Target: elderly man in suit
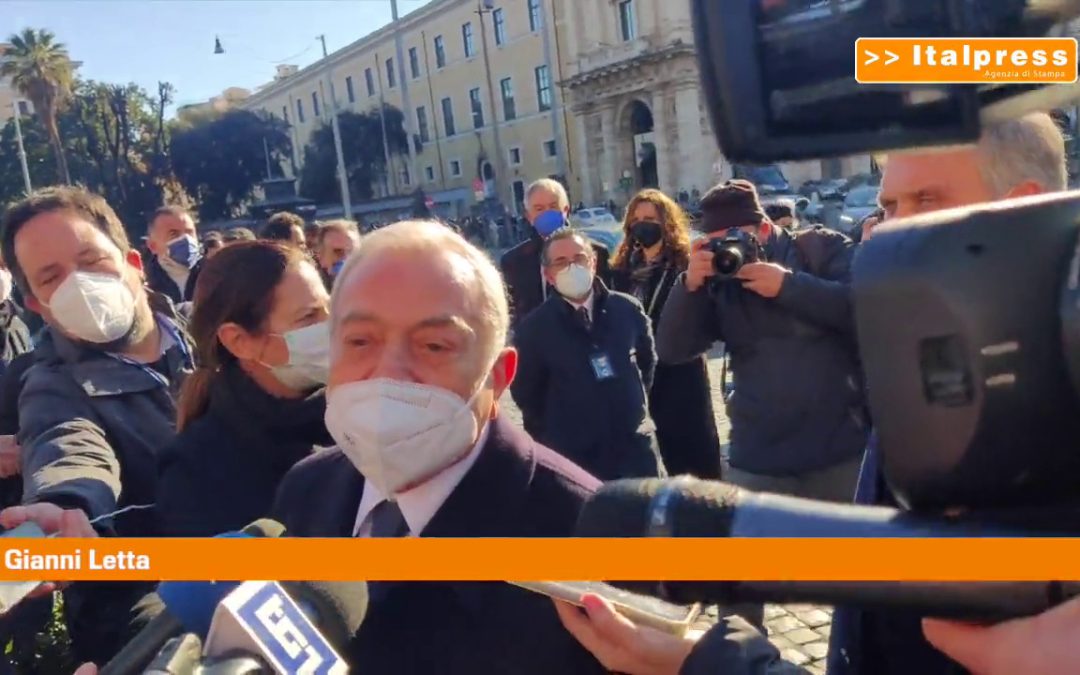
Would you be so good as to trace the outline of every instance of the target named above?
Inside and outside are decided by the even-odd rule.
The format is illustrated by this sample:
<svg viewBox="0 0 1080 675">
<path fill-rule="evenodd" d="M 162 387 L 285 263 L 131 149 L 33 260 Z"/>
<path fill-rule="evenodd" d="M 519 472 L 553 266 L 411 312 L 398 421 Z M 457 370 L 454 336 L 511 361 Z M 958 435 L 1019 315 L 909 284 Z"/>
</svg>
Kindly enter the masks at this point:
<svg viewBox="0 0 1080 675">
<path fill-rule="evenodd" d="M 534 441 L 499 414 L 498 400 L 517 372 L 517 352 L 505 346 L 510 316 L 499 273 L 485 255 L 447 227 L 433 222 L 403 222 L 383 228 L 365 238 L 341 272 L 331 300 L 331 358 L 326 420 L 339 448 L 317 454 L 297 465 L 283 480 L 274 514 L 293 536 L 546 537 L 570 536 L 583 501 L 598 485 L 585 471 Z M 502 583 L 413 583 L 372 584 L 372 603 L 362 627 L 352 642 L 349 660 L 365 673 L 548 674 L 603 673 L 605 669 L 563 629 L 549 599 Z M 357 560 L 357 574 L 363 575 L 363 560 Z"/>
</svg>

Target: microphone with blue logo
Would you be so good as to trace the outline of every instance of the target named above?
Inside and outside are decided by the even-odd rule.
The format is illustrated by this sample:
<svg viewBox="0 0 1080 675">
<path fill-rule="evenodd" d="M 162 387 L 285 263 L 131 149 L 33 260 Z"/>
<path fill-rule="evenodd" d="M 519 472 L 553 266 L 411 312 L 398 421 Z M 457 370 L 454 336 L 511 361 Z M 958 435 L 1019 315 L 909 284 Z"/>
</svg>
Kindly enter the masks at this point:
<svg viewBox="0 0 1080 675">
<path fill-rule="evenodd" d="M 157 589 L 157 598 L 163 607 L 132 640 L 100 671 L 100 675 L 129 675 L 147 672 L 164 673 L 225 672 L 299 672 L 276 669 L 275 663 L 288 667 L 290 654 L 316 654 L 311 663 L 345 664 L 329 645 L 345 646 L 359 627 L 367 608 L 367 590 L 364 582 L 284 582 L 280 585 L 270 582 L 274 596 L 259 596 L 264 602 L 273 602 L 258 615 L 237 600 L 247 592 L 251 583 L 229 582 L 163 582 Z M 240 532 L 219 535 L 225 537 L 279 537 L 285 528 L 275 521 L 263 519 L 249 525 Z M 256 670 L 236 669 L 237 664 L 263 664 Z M 302 672 L 332 675 L 342 671 L 317 669 Z M 223 654 L 221 645 L 229 645 L 225 651 L 243 649 L 245 654 Z M 218 618 L 226 604 L 233 609 L 228 617 Z M 189 662 L 193 655 L 210 660 Z M 229 667 L 209 667 L 215 663 Z"/>
</svg>

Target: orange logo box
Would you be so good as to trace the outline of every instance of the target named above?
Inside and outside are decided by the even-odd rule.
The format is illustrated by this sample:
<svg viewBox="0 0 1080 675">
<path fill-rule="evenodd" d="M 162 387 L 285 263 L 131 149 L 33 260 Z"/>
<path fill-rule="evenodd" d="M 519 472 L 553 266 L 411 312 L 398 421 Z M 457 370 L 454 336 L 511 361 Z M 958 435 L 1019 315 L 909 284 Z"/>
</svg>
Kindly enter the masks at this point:
<svg viewBox="0 0 1080 675">
<path fill-rule="evenodd" d="M 1073 38 L 859 38 L 855 44 L 856 80 L 860 83 L 884 83 L 903 84 L 936 83 L 940 84 L 985 83 L 1063 84 L 1077 82 L 1077 40 Z"/>
</svg>

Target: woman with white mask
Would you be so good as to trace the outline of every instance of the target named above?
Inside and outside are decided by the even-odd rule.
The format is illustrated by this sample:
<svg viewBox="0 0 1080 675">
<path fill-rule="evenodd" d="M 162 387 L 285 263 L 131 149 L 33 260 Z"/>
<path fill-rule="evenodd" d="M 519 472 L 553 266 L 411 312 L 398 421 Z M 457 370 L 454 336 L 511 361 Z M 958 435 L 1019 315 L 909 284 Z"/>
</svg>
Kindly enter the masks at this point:
<svg viewBox="0 0 1080 675">
<path fill-rule="evenodd" d="M 197 285 L 190 331 L 195 341 L 198 367 L 185 383 L 178 407 L 178 437 L 160 456 L 157 511 L 163 536 L 208 536 L 239 528 L 269 512 L 278 483 L 291 466 L 317 448 L 334 444 L 323 422 L 329 354 L 328 295 L 315 265 L 301 249 L 276 242 L 259 241 L 228 246 L 205 265 Z"/>
</svg>

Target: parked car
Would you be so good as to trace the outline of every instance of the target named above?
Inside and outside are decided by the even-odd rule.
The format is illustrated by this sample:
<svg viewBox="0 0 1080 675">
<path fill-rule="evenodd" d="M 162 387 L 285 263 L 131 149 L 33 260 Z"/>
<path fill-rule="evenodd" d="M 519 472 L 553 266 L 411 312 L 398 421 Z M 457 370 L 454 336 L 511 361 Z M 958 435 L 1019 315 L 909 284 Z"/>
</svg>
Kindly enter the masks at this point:
<svg viewBox="0 0 1080 675">
<path fill-rule="evenodd" d="M 580 231 L 592 241 L 608 249 L 609 255 L 613 255 L 624 238 L 624 234 L 621 227 L 615 229 L 604 227 L 599 228 L 581 228 Z"/>
<path fill-rule="evenodd" d="M 618 227 L 620 224 L 613 214 L 605 207 L 595 207 L 582 209 L 575 212 L 570 216 L 570 221 L 573 226 L 580 229 L 598 227 L 604 227 L 609 228 Z"/>
<path fill-rule="evenodd" d="M 761 196 L 771 196 L 790 195 L 792 191 L 790 184 L 779 167 L 775 164 L 761 165 L 747 165 L 741 164 L 734 166 L 734 177 L 747 180 L 754 184 Z"/>
<path fill-rule="evenodd" d="M 879 207 L 878 198 L 880 191 L 880 187 L 872 185 L 867 185 L 855 188 L 850 191 L 844 201 L 844 206 L 839 219 L 838 228 L 845 233 L 851 233 L 857 224 Z"/>
</svg>

